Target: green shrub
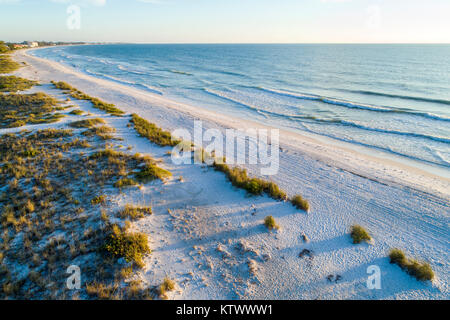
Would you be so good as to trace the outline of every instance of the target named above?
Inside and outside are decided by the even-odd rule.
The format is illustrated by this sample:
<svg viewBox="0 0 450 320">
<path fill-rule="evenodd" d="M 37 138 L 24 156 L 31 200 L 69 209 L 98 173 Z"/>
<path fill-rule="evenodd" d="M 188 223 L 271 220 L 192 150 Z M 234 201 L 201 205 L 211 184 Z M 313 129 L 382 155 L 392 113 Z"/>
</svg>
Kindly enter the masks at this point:
<svg viewBox="0 0 450 320">
<path fill-rule="evenodd" d="M 104 124 L 105 122 L 103 119 L 99 118 L 92 118 L 94 119 L 89 119 L 81 120 L 70 123 L 70 126 L 76 128 L 91 128 L 99 124 Z"/>
<path fill-rule="evenodd" d="M 274 216 L 267 216 L 264 220 L 264 225 L 270 230 L 275 229 L 279 229 L 279 225 L 278 225 L 273 217 Z"/>
<path fill-rule="evenodd" d="M 107 126 L 100 126 L 98 127 L 93 127 L 87 130 L 82 133 L 85 136 L 93 136 L 95 135 L 105 140 L 113 139 L 115 137 L 109 134 L 112 133 L 116 131 L 115 129 Z"/>
<path fill-rule="evenodd" d="M 21 153 L 22 156 L 25 157 L 35 157 L 39 152 L 39 150 L 35 148 L 31 147 L 29 147 L 29 148 Z"/>
<path fill-rule="evenodd" d="M 149 163 L 145 165 L 145 166 L 141 171 L 135 174 L 135 178 L 140 182 L 146 183 L 157 179 L 163 180 L 173 175 L 168 171 L 164 169 L 160 168 L 153 164 Z"/>
<path fill-rule="evenodd" d="M 57 82 L 53 81 L 51 82 L 57 89 L 64 90 L 72 91 L 77 90 L 65 82 L 59 81 L 61 82 Z"/>
<path fill-rule="evenodd" d="M 14 92 L 26 90 L 34 86 L 34 85 L 38 85 L 38 82 L 29 80 L 22 78 L 14 76 L 0 76 L 0 92 Z"/>
<path fill-rule="evenodd" d="M 399 249 L 392 249 L 389 254 L 390 262 L 398 265 L 410 275 L 416 278 L 417 280 L 426 281 L 432 280 L 434 277 L 434 273 L 431 267 L 428 263 L 415 260 L 416 259 L 407 258 L 405 254 Z"/>
<path fill-rule="evenodd" d="M 399 249 L 395 249 L 397 248 L 393 249 L 389 252 L 390 263 L 401 265 L 405 265 L 407 260 L 405 255 L 404 252 Z"/>
<path fill-rule="evenodd" d="M 168 278 L 165 278 L 163 282 L 160 286 L 158 291 L 161 298 L 166 299 L 167 299 L 167 292 L 173 291 L 175 288 L 175 282 L 172 280 Z"/>
<path fill-rule="evenodd" d="M 300 195 L 296 195 L 291 199 L 291 203 L 298 209 L 304 210 L 304 211 L 308 212 L 310 210 L 310 206 L 307 200 L 305 199 Z"/>
<path fill-rule="evenodd" d="M 358 244 L 362 242 L 362 241 L 366 241 L 367 242 L 371 240 L 371 238 L 367 231 L 361 226 L 359 225 L 355 225 L 351 227 L 351 235 L 354 244 Z"/>
<path fill-rule="evenodd" d="M 10 73 L 20 68 L 21 67 L 20 64 L 12 60 L 11 60 L 10 56 L 6 55 L 0 55 L 0 74 L 5 73 Z"/>
<path fill-rule="evenodd" d="M 245 182 L 244 188 L 246 189 L 248 193 L 255 195 L 260 195 L 263 193 L 264 189 L 264 182 L 259 179 L 255 178 L 253 178 Z"/>
<path fill-rule="evenodd" d="M 58 101 L 54 98 L 42 92 L 31 94 L 4 94 L 0 93 L 0 128 L 15 127 L 19 127 L 28 124 L 50 123 L 58 121 L 64 115 L 57 113 L 52 113 L 57 110 Z"/>
<path fill-rule="evenodd" d="M 225 163 L 225 159 L 219 159 L 222 161 L 214 161 L 213 166 L 215 170 L 225 173 L 228 179 L 235 187 L 246 190 L 249 193 L 253 195 L 260 195 L 263 193 L 265 193 L 272 198 L 276 200 L 285 200 L 287 197 L 285 192 L 279 189 L 279 188 L 275 183 L 266 181 L 258 178 L 249 178 L 246 169 L 242 169 L 237 167 L 232 168 Z"/>
<path fill-rule="evenodd" d="M 83 111 L 79 109 L 74 109 L 76 110 L 73 110 L 69 113 L 72 115 L 80 115 L 84 114 L 84 111 Z"/>
<path fill-rule="evenodd" d="M 58 89 L 66 91 L 66 93 L 70 94 L 73 98 L 80 100 L 86 100 L 91 102 L 95 108 L 102 110 L 110 114 L 119 116 L 124 114 L 124 112 L 116 107 L 112 104 L 107 103 L 97 98 L 92 97 L 84 93 L 68 84 L 64 82 L 56 82 L 52 81 L 52 84 Z"/>
<path fill-rule="evenodd" d="M 133 114 L 131 122 L 133 123 L 136 131 L 143 137 L 145 137 L 155 144 L 162 146 L 175 146 L 181 142 L 181 141 L 175 139 L 171 136 L 170 132 L 164 131 L 160 128 L 135 114 Z"/>
<path fill-rule="evenodd" d="M 90 156 L 91 159 L 106 158 L 116 158 L 125 157 L 125 154 L 121 152 L 116 151 L 112 149 L 103 149 L 105 150 L 101 150 L 94 153 Z"/>
<path fill-rule="evenodd" d="M 122 178 L 114 183 L 114 187 L 119 188 L 127 187 L 129 186 L 133 186 L 137 184 L 137 183 L 134 179 L 128 178 Z"/>
<path fill-rule="evenodd" d="M 99 195 L 101 196 L 97 196 L 92 199 L 91 202 L 92 205 L 102 204 L 106 203 L 106 195 Z"/>
<path fill-rule="evenodd" d="M 434 273 L 431 267 L 428 263 L 423 262 L 419 262 L 415 260 L 410 260 L 410 263 L 406 266 L 408 274 L 412 275 L 413 276 L 417 279 L 421 281 L 431 281 L 434 277 Z"/>
<path fill-rule="evenodd" d="M 119 216 L 123 219 L 127 219 L 130 218 L 131 220 L 135 220 L 146 217 L 144 216 L 146 215 L 151 215 L 152 213 L 152 208 L 150 207 L 135 207 L 127 204 L 123 210 L 119 212 Z"/>
<path fill-rule="evenodd" d="M 7 51 L 11 51 L 10 50 L 9 46 L 5 45 L 1 40 L 0 45 L 0 54 L 3 54 L 9 52 Z"/>
<path fill-rule="evenodd" d="M 282 190 L 279 189 L 278 185 L 272 182 L 270 182 L 267 184 L 266 191 L 270 197 L 276 200 L 286 200 L 287 198 L 287 197 L 286 193 Z"/>
<path fill-rule="evenodd" d="M 90 283 L 86 283 L 86 293 L 91 297 L 95 297 L 101 300 L 110 300 L 117 299 L 116 294 L 118 290 L 117 286 L 112 285 L 108 285 L 103 283 L 97 282 L 92 282 Z"/>
<path fill-rule="evenodd" d="M 104 247 L 107 252 L 118 258 L 125 258 L 129 262 L 133 262 L 142 268 L 143 264 L 143 257 L 151 252 L 148 244 L 148 240 L 146 235 L 141 233 L 137 233 L 131 234 L 126 232 L 122 230 L 115 224 L 107 238 L 106 243 Z"/>
</svg>

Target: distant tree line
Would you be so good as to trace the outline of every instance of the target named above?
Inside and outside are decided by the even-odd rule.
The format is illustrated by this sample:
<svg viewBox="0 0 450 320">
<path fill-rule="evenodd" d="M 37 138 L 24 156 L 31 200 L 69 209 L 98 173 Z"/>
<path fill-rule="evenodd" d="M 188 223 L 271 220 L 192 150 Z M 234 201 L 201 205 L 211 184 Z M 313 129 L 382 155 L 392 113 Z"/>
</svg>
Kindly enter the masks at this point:
<svg viewBox="0 0 450 320">
<path fill-rule="evenodd" d="M 7 44 L 6 45 L 4 41 L 0 41 L 0 54 L 3 53 L 4 53 L 10 50 L 10 48 Z"/>
<path fill-rule="evenodd" d="M 26 41 L 19 43 L 15 43 L 0 41 L 0 54 L 5 53 L 9 51 L 17 49 L 14 47 L 17 45 L 26 45 L 29 43 Z M 73 44 L 71 45 L 82 44 L 86 44 L 83 42 L 56 42 L 40 41 L 36 41 L 38 44 L 38 46 L 49 46 L 64 45 Z"/>
</svg>

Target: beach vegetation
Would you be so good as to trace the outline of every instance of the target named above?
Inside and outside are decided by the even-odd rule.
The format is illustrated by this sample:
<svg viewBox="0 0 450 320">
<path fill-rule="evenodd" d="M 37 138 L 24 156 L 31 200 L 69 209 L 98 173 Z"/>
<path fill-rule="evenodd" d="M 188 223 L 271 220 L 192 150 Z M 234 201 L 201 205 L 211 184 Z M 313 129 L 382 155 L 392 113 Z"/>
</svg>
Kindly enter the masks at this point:
<svg viewBox="0 0 450 320">
<path fill-rule="evenodd" d="M 107 160 L 109 164 L 115 164 L 119 167 L 117 172 L 123 171 L 123 162 L 128 159 L 132 159 L 138 163 L 139 172 L 134 173 L 134 177 L 137 182 L 144 183 L 150 182 L 157 179 L 164 180 L 172 176 L 171 172 L 157 166 L 153 159 L 147 156 L 143 157 L 137 154 L 133 156 L 128 155 L 122 152 L 116 151 L 112 149 L 106 148 L 106 149 L 97 151 L 91 154 L 89 158 L 92 159 L 98 159 L 103 158 Z M 135 180 L 131 179 L 122 181 L 121 183 L 133 182 Z"/>
<path fill-rule="evenodd" d="M 362 242 L 363 241 L 368 242 L 371 240 L 371 236 L 369 234 L 362 226 L 358 225 L 353 225 L 351 228 L 351 230 L 350 234 L 353 240 L 353 241 L 354 244 L 358 244 Z"/>
<path fill-rule="evenodd" d="M 246 169 L 242 169 L 237 167 L 231 167 L 222 161 L 215 160 L 213 164 L 214 169 L 224 173 L 233 186 L 242 189 L 246 190 L 249 194 L 256 195 L 261 195 L 265 193 L 270 197 L 276 200 L 286 200 L 287 196 L 285 192 L 280 189 L 275 183 L 267 181 L 257 178 L 250 178 L 247 173 Z"/>
<path fill-rule="evenodd" d="M 84 113 L 85 112 L 79 109 L 74 109 L 76 110 L 72 110 L 69 114 L 74 115 L 83 115 Z"/>
<path fill-rule="evenodd" d="M 115 132 L 116 130 L 113 128 L 106 126 L 99 126 L 95 127 L 92 127 L 82 133 L 85 136 L 89 136 L 87 137 L 93 136 L 97 136 L 105 140 L 113 139 L 115 137 L 110 134 Z"/>
<path fill-rule="evenodd" d="M 164 169 L 159 167 L 152 163 L 147 163 L 141 170 L 135 174 L 135 178 L 140 182 L 146 183 L 157 179 L 164 180 L 172 176 L 172 173 Z"/>
<path fill-rule="evenodd" d="M 391 250 L 389 253 L 390 263 L 398 265 L 410 275 L 421 281 L 431 281 L 435 276 L 433 271 L 431 267 L 428 263 L 419 261 L 415 259 L 408 258 L 402 250 L 396 248 Z"/>
<path fill-rule="evenodd" d="M 308 212 L 310 209 L 310 207 L 309 202 L 300 195 L 296 195 L 290 200 L 293 205 L 298 209 Z"/>
<path fill-rule="evenodd" d="M 91 160 L 92 159 L 107 158 L 109 162 L 112 162 L 114 159 L 119 160 L 126 157 L 126 154 L 114 150 L 109 148 L 108 148 L 101 150 L 97 151 L 90 155 Z"/>
<path fill-rule="evenodd" d="M 131 122 L 134 126 L 135 130 L 139 133 L 139 135 L 148 139 L 152 142 L 160 146 L 175 146 L 181 142 L 181 141 L 173 138 L 170 132 L 162 130 L 162 129 L 135 114 L 133 114 L 132 117 Z"/>
<path fill-rule="evenodd" d="M 94 205 L 102 204 L 106 203 L 106 195 L 100 195 L 95 197 L 91 200 L 91 204 Z"/>
<path fill-rule="evenodd" d="M 120 258 L 125 258 L 129 262 L 133 262 L 140 267 L 144 266 L 143 265 L 143 260 L 144 256 L 150 253 L 151 251 L 148 245 L 148 240 L 146 235 L 141 233 L 129 233 L 123 230 L 117 225 L 113 225 L 109 234 L 107 237 L 104 249 L 109 253 L 115 257 Z"/>
<path fill-rule="evenodd" d="M 112 115 L 119 116 L 123 115 L 125 113 L 113 104 L 108 103 L 94 97 L 92 97 L 84 93 L 65 82 L 58 82 L 52 81 L 52 84 L 58 89 L 65 91 L 66 94 L 70 94 L 74 98 L 80 100 L 85 100 L 91 102 L 95 108 L 102 110 Z"/>
<path fill-rule="evenodd" d="M 14 76 L 0 76 L 0 92 L 14 92 L 26 90 L 31 88 L 34 86 L 39 84 L 38 82 Z"/>
<path fill-rule="evenodd" d="M 118 285 L 106 284 L 101 282 L 93 281 L 95 282 L 87 283 L 86 286 L 86 292 L 90 297 L 94 297 L 99 299 L 102 300 L 112 300 L 117 299 L 120 297 L 118 295 L 119 287 Z"/>
<path fill-rule="evenodd" d="M 174 290 L 175 288 L 175 282 L 172 280 L 166 277 L 163 281 L 163 282 L 159 287 L 159 295 L 161 299 L 167 299 L 167 293 Z"/>
<path fill-rule="evenodd" d="M 59 299 L 76 298 L 77 293 L 57 289 L 65 286 L 67 264 L 76 264 L 74 258 L 89 261 L 83 268 L 84 281 L 89 285 L 78 291 L 80 295 L 95 298 L 149 297 L 151 290 L 126 282 L 119 276 L 120 270 L 134 265 L 143 266 L 142 255 L 150 250 L 143 237 L 126 231 L 130 221 L 151 213 L 151 208 L 129 206 L 123 215 L 123 229 L 112 231 L 110 216 L 105 208 L 97 205 L 106 202 L 106 192 L 113 193 L 114 182 L 140 170 L 148 164 L 157 165 L 151 157 L 123 153 L 109 149 L 103 150 L 103 143 L 85 136 L 74 135 L 72 129 L 51 129 L 28 131 L 0 134 L 0 184 L 4 186 L 0 194 L 0 259 L 3 264 L 0 268 L 0 299 L 27 299 L 39 297 L 43 299 Z M 30 276 L 23 278 L 5 268 L 5 261 L 12 265 L 19 265 L 30 270 Z M 92 143 L 94 157 L 76 148 Z M 125 265 L 116 263 L 119 257 L 127 257 L 131 262 Z M 116 251 L 99 250 L 108 244 Z M 117 241 L 111 239 L 110 234 L 117 234 Z M 19 237 L 22 241 L 11 242 Z"/>
<path fill-rule="evenodd" d="M 286 192 L 285 192 L 279 188 L 279 186 L 273 182 L 267 182 L 265 185 L 265 190 L 270 197 L 276 200 L 287 200 L 287 196 Z"/>
<path fill-rule="evenodd" d="M 147 215 L 151 215 L 152 213 L 152 208 L 150 207 L 138 207 L 127 204 L 124 209 L 119 212 L 118 214 L 120 218 L 124 219 L 137 220 L 143 218 Z"/>
<path fill-rule="evenodd" d="M 114 183 L 114 187 L 119 188 L 123 188 L 136 185 L 137 183 L 134 179 L 128 178 L 124 178 L 120 179 Z"/>
<path fill-rule="evenodd" d="M 279 225 L 276 222 L 273 216 L 267 216 L 264 220 L 264 224 L 269 230 L 278 229 L 279 229 Z"/>
<path fill-rule="evenodd" d="M 99 118 L 91 118 L 93 119 L 88 119 L 76 121 L 70 123 L 70 126 L 74 128 L 91 128 L 95 126 L 100 124 L 104 124 L 105 122 L 103 119 Z"/>
<path fill-rule="evenodd" d="M 44 93 L 25 94 L 4 94 L 0 93 L 0 128 L 6 128 L 19 127 L 28 124 L 53 123 L 65 116 L 59 113 L 54 113 L 59 102 L 54 98 Z"/>
<path fill-rule="evenodd" d="M 0 54 L 3 54 L 9 52 L 7 51 L 11 51 L 10 50 L 9 46 L 5 45 L 3 41 L 0 41 Z"/>
<path fill-rule="evenodd" d="M 8 55 L 3 54 L 1 55 L 0 56 L 0 74 L 10 73 L 20 68 L 21 66 L 20 64 L 12 60 L 10 56 Z"/>
</svg>

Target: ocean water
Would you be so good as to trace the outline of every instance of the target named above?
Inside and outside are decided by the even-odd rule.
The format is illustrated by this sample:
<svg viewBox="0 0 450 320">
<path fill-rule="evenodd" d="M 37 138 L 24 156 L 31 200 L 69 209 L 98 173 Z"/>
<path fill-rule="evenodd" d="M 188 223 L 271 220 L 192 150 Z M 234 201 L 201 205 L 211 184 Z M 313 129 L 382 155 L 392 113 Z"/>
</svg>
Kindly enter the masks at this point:
<svg viewBox="0 0 450 320">
<path fill-rule="evenodd" d="M 146 45 L 123 44 L 109 45 L 55 47 L 34 51 L 34 55 L 59 62 L 94 76 L 118 82 L 196 106 L 290 130 L 335 140 L 393 155 L 397 158 L 413 160 L 417 163 L 435 167 L 450 173 L 450 45 Z"/>
</svg>

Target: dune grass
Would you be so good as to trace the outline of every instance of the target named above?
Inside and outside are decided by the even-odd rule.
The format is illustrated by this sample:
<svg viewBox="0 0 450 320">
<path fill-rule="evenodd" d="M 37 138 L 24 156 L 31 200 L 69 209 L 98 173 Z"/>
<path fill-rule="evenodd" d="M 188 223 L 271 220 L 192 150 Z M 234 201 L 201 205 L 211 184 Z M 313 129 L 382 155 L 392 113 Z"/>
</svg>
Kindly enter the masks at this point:
<svg viewBox="0 0 450 320">
<path fill-rule="evenodd" d="M 147 157 L 142 157 L 139 155 L 130 156 L 122 152 L 119 152 L 112 149 L 106 149 L 98 151 L 90 155 L 90 159 L 107 158 L 109 163 L 120 163 L 126 159 L 132 157 L 136 160 L 141 164 L 139 172 L 134 173 L 134 177 L 136 181 L 130 178 L 123 178 L 121 182 L 115 182 L 117 183 L 116 187 L 122 187 L 127 185 L 131 185 L 130 183 L 140 182 L 141 183 L 147 183 L 157 179 L 164 180 L 172 176 L 171 172 L 157 166 L 155 162 L 151 158 Z"/>
<path fill-rule="evenodd" d="M 57 109 L 59 102 L 54 98 L 44 93 L 40 92 L 39 93 L 29 94 L 4 94 L 0 93 L 0 128 L 15 127 L 19 127 L 28 124 L 35 124 L 56 122 L 65 115 L 58 113 L 54 113 Z"/>
<path fill-rule="evenodd" d="M 143 218 L 147 215 L 151 215 L 152 213 L 152 208 L 150 207 L 138 207 L 127 204 L 124 209 L 119 212 L 118 214 L 120 218 L 124 219 L 128 219 L 135 220 Z"/>
<path fill-rule="evenodd" d="M 159 286 L 158 290 L 160 298 L 163 299 L 167 299 L 167 292 L 173 291 L 175 288 L 175 282 L 172 280 L 166 277 L 163 281 L 163 283 Z"/>
<path fill-rule="evenodd" d="M 279 189 L 279 188 L 275 183 L 267 181 L 257 178 L 252 178 L 248 176 L 246 169 L 242 169 L 237 167 L 231 167 L 224 162 L 226 161 L 219 161 L 215 160 L 213 164 L 215 170 L 225 173 L 226 176 L 231 183 L 235 187 L 246 190 L 249 194 L 256 195 L 261 195 L 264 193 L 270 197 L 276 200 L 286 200 L 287 196 L 285 192 Z"/>
<path fill-rule="evenodd" d="M 172 173 L 164 169 L 159 167 L 152 163 L 147 163 L 142 170 L 135 174 L 135 177 L 139 182 L 146 183 L 157 179 L 164 180 L 172 176 Z"/>
<path fill-rule="evenodd" d="M 406 257 L 405 253 L 401 250 L 396 248 L 389 252 L 390 263 L 398 265 L 410 275 L 421 281 L 429 281 L 433 279 L 435 275 L 431 267 L 428 263 L 419 261 L 411 258 Z"/>
<path fill-rule="evenodd" d="M 97 136 L 103 139 L 104 140 L 114 139 L 114 136 L 110 134 L 113 133 L 117 130 L 113 128 L 106 126 L 99 126 L 95 127 L 92 127 L 81 133 L 85 136 L 91 137 L 92 136 Z"/>
<path fill-rule="evenodd" d="M 58 82 L 52 81 L 51 83 L 58 89 L 65 91 L 65 93 L 70 94 L 74 98 L 80 100 L 85 100 L 91 102 L 95 108 L 102 110 L 112 115 L 119 116 L 123 115 L 125 113 L 113 104 L 107 103 L 97 98 L 88 95 L 73 87 L 65 82 Z"/>
<path fill-rule="evenodd" d="M 154 143 L 160 146 L 175 146 L 181 142 L 181 141 L 173 138 L 170 132 L 162 130 L 162 129 L 135 114 L 133 114 L 131 121 L 134 125 L 135 130 L 143 137 L 145 137 Z"/>
<path fill-rule="evenodd" d="M 3 54 L 8 52 L 9 50 L 10 52 L 10 47 L 3 42 L 5 41 L 0 41 L 0 54 Z"/>
<path fill-rule="evenodd" d="M 276 222 L 273 216 L 267 216 L 264 220 L 264 224 L 269 230 L 278 229 L 279 229 L 279 225 Z"/>
<path fill-rule="evenodd" d="M 353 240 L 354 245 L 355 244 L 358 244 L 364 241 L 367 242 L 368 242 L 371 240 L 371 236 L 369 234 L 362 226 L 358 225 L 354 225 L 351 228 L 351 230 L 350 234 Z"/>
<path fill-rule="evenodd" d="M 46 129 L 33 131 L 23 130 L 19 132 L 0 135 L 0 185 L 4 186 L 0 193 L 0 293 L 0 299 L 12 299 L 27 300 L 39 297 L 43 299 L 67 299 L 81 297 L 113 299 L 150 297 L 152 290 L 122 280 L 131 276 L 134 265 L 142 266 L 142 255 L 148 253 L 148 244 L 141 236 L 126 232 L 127 221 L 120 221 L 126 226 L 116 233 L 117 241 L 113 240 L 107 208 L 103 206 L 114 182 L 141 169 L 149 163 L 153 163 L 151 158 L 139 155 L 132 155 L 111 150 L 102 150 L 104 143 L 86 136 L 75 135 L 74 130 L 62 129 Z M 81 265 L 84 285 L 79 291 L 66 291 L 59 288 L 66 288 L 67 268 L 71 264 L 80 265 L 75 261 L 88 261 Z M 134 220 L 150 213 L 152 208 L 129 208 L 123 219 Z M 15 265 L 28 269 L 31 273 L 25 278 L 16 272 Z M 94 158 L 83 149 L 88 142 L 92 143 L 91 148 L 99 153 Z M 117 258 L 129 258 L 132 263 L 118 264 Z M 111 252 L 102 250 L 106 244 L 110 245 Z M 23 241 L 12 242 L 20 236 Z M 116 221 L 122 217 L 116 216 Z"/>
<path fill-rule="evenodd" d="M 85 112 L 79 109 L 74 109 L 76 110 L 72 110 L 69 114 L 74 115 L 83 115 L 84 113 Z"/>
<path fill-rule="evenodd" d="M 132 262 L 139 266 L 143 266 L 143 257 L 151 252 L 151 251 L 148 245 L 148 240 L 146 235 L 141 233 L 129 233 L 123 230 L 119 227 L 117 225 L 113 225 L 111 231 L 108 236 L 104 248 L 105 250 L 112 255 L 118 258 L 125 258 L 127 262 Z"/>
<path fill-rule="evenodd" d="M 106 195 L 100 195 L 95 197 L 91 200 L 91 204 L 93 205 L 104 204 L 106 203 Z"/>
<path fill-rule="evenodd" d="M 120 179 L 114 183 L 114 187 L 119 188 L 124 188 L 137 185 L 138 183 L 137 181 L 131 178 L 124 178 Z"/>
<path fill-rule="evenodd" d="M 0 74 L 10 73 L 20 68 L 21 66 L 20 64 L 12 60 L 10 56 L 8 55 L 3 54 L 1 55 L 0 56 Z"/>
<path fill-rule="evenodd" d="M 26 90 L 33 87 L 34 86 L 39 84 L 38 82 L 18 77 L 14 76 L 0 76 L 0 92 L 14 92 Z"/>
<path fill-rule="evenodd" d="M 300 195 L 296 195 L 290 200 L 293 205 L 298 209 L 308 212 L 310 209 L 310 207 L 309 202 Z"/>
<path fill-rule="evenodd" d="M 105 124 L 105 122 L 103 119 L 99 118 L 91 118 L 93 119 L 88 119 L 76 121 L 70 123 L 70 126 L 74 128 L 92 128 L 97 125 L 101 124 Z"/>
</svg>

